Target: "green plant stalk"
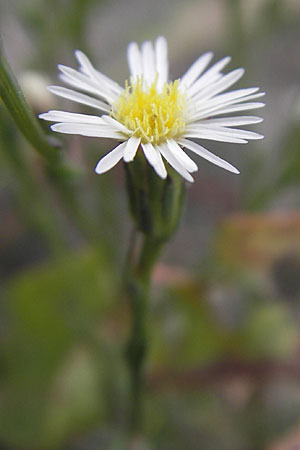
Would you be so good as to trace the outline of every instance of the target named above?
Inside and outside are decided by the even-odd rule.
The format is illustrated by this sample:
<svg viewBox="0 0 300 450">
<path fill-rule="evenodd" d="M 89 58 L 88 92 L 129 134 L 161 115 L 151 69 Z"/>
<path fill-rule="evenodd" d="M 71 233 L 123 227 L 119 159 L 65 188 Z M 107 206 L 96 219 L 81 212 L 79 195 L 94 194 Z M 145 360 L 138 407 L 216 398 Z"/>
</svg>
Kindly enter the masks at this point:
<svg viewBox="0 0 300 450">
<path fill-rule="evenodd" d="M 10 113 L 19 129 L 25 137 L 38 152 L 50 165 L 58 165 L 60 157 L 60 152 L 57 145 L 51 145 L 47 136 L 43 131 L 26 100 L 18 83 L 4 55 L 3 50 L 0 43 L 0 97 Z"/>
<path fill-rule="evenodd" d="M 0 145 L 1 159 L 3 156 L 3 163 L 8 169 L 13 176 L 14 182 L 12 186 L 15 201 L 18 205 L 23 220 L 31 227 L 38 231 L 46 239 L 48 247 L 53 256 L 58 256 L 62 255 L 66 248 L 66 240 L 58 224 L 52 208 L 49 208 L 49 199 L 41 188 L 33 170 L 27 159 L 27 154 L 24 148 L 19 147 L 20 142 L 18 134 L 15 133 L 15 128 L 5 110 L 0 106 L 0 121 L 1 125 L 0 134 Z"/>
<path fill-rule="evenodd" d="M 10 67 L 7 62 L 0 44 L 0 96 L 22 134 L 44 159 L 47 164 L 45 168 L 47 177 L 53 184 L 62 197 L 69 212 L 75 220 L 79 228 L 86 238 L 94 244 L 98 234 L 96 228 L 91 226 L 87 217 L 75 197 L 72 184 L 75 173 L 73 169 L 62 164 L 60 156 L 60 150 L 56 144 L 52 145 L 48 137 L 40 126 L 35 116 L 27 102 Z"/>
<path fill-rule="evenodd" d="M 246 38 L 245 29 L 242 11 L 242 4 L 241 0 L 227 0 L 229 23 L 228 27 L 229 31 L 230 47 L 232 48 L 235 58 L 236 63 L 242 66 L 245 64 L 246 57 L 245 53 L 246 47 Z"/>
<path fill-rule="evenodd" d="M 142 431 L 143 421 L 143 402 L 144 380 L 144 365 L 147 352 L 147 327 L 148 305 L 151 277 L 153 269 L 163 247 L 164 240 L 159 240 L 147 235 L 143 235 L 143 240 L 139 256 L 136 262 L 133 259 L 134 248 L 130 250 L 126 267 L 125 278 L 130 307 L 131 319 L 131 326 L 126 355 L 129 369 L 130 385 L 130 406 L 128 427 L 131 435 L 137 435 Z M 131 247 L 135 246 L 135 242 L 131 242 Z"/>
<path fill-rule="evenodd" d="M 129 368 L 131 389 L 131 396 L 129 426 L 132 436 L 142 432 L 143 420 L 143 414 L 144 364 L 147 351 L 147 331 L 148 301 L 152 271 L 164 244 L 168 241 L 177 229 L 180 219 L 184 202 L 185 187 L 182 178 L 170 168 L 166 179 L 161 179 L 147 162 L 140 151 L 131 164 L 125 164 L 126 184 L 130 211 L 137 230 L 143 239 L 140 251 L 136 251 L 136 243 L 133 239 L 130 246 L 125 274 L 125 281 L 130 304 L 131 322 L 131 331 L 126 355 Z"/>
</svg>

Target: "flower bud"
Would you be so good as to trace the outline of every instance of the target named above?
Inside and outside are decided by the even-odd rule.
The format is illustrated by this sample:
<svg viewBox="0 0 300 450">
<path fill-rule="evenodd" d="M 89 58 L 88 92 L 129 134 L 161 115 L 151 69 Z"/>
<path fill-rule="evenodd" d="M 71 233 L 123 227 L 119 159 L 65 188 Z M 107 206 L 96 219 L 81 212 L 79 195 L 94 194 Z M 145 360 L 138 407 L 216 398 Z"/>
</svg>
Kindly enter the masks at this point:
<svg viewBox="0 0 300 450">
<path fill-rule="evenodd" d="M 126 183 L 130 209 L 138 230 L 154 239 L 164 241 L 169 239 L 176 230 L 180 220 L 185 194 L 185 186 L 182 177 L 175 172 L 172 168 L 169 168 L 167 179 L 160 179 L 146 160 L 141 152 L 139 152 L 133 162 L 125 163 Z"/>
</svg>

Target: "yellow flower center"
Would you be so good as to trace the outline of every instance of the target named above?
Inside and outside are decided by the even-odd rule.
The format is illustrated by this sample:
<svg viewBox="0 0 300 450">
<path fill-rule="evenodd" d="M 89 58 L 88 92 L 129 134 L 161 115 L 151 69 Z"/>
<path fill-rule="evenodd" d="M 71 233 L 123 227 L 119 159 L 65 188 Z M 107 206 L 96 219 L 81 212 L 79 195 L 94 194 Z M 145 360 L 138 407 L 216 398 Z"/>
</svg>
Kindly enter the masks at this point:
<svg viewBox="0 0 300 450">
<path fill-rule="evenodd" d="M 184 133 L 186 123 L 185 119 L 186 101 L 186 97 L 179 89 L 179 81 L 165 83 L 161 91 L 157 91 L 157 83 L 156 79 L 148 88 L 143 87 L 143 80 L 139 78 L 135 84 L 126 82 L 125 90 L 119 97 L 113 106 L 111 115 L 130 130 L 133 131 L 133 135 L 141 138 L 143 143 L 149 142 L 154 144 L 158 144 L 166 141 L 166 139 L 178 137 Z"/>
</svg>

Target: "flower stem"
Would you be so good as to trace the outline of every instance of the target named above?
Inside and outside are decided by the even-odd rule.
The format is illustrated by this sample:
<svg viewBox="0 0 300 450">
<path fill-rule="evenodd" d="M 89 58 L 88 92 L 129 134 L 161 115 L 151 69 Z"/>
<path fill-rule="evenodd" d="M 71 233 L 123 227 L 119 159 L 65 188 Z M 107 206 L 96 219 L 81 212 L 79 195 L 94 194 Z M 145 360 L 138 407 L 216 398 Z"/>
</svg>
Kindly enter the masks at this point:
<svg viewBox="0 0 300 450">
<path fill-rule="evenodd" d="M 56 143 L 52 144 L 49 139 L 44 133 L 37 120 L 30 108 L 5 57 L 0 43 L 0 97 L 12 116 L 19 129 L 25 137 L 40 154 L 49 164 L 56 165 L 60 162 L 60 151 Z"/>
<path fill-rule="evenodd" d="M 131 314 L 131 327 L 126 356 L 129 369 L 130 385 L 130 406 L 129 421 L 128 425 L 130 433 L 134 435 L 141 432 L 143 424 L 143 401 L 144 379 L 144 367 L 147 350 L 147 320 L 148 302 L 151 277 L 154 266 L 159 256 L 163 244 L 162 240 L 153 239 L 151 236 L 144 235 L 138 258 L 134 262 L 134 248 L 129 253 L 129 260 L 126 269 L 126 282 Z M 136 239 L 131 242 L 132 247 L 136 246 Z"/>
</svg>

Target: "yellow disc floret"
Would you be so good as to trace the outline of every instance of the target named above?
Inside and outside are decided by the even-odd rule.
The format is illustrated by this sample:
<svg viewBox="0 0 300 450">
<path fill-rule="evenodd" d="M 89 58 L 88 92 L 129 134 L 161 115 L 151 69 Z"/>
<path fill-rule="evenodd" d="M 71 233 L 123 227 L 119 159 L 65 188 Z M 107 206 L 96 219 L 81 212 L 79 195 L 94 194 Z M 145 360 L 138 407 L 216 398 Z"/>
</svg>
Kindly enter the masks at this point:
<svg viewBox="0 0 300 450">
<path fill-rule="evenodd" d="M 179 81 L 165 83 L 160 92 L 157 89 L 157 83 L 156 79 L 148 88 L 143 87 L 143 79 L 138 79 L 135 84 L 126 82 L 125 90 L 119 97 L 112 108 L 112 116 L 121 123 L 125 125 L 128 129 L 132 131 L 134 136 L 140 137 L 143 143 L 147 143 L 158 144 L 166 141 L 166 139 L 180 137 L 184 132 L 186 124 L 185 118 L 186 104 L 186 97 L 179 89 Z"/>
</svg>

